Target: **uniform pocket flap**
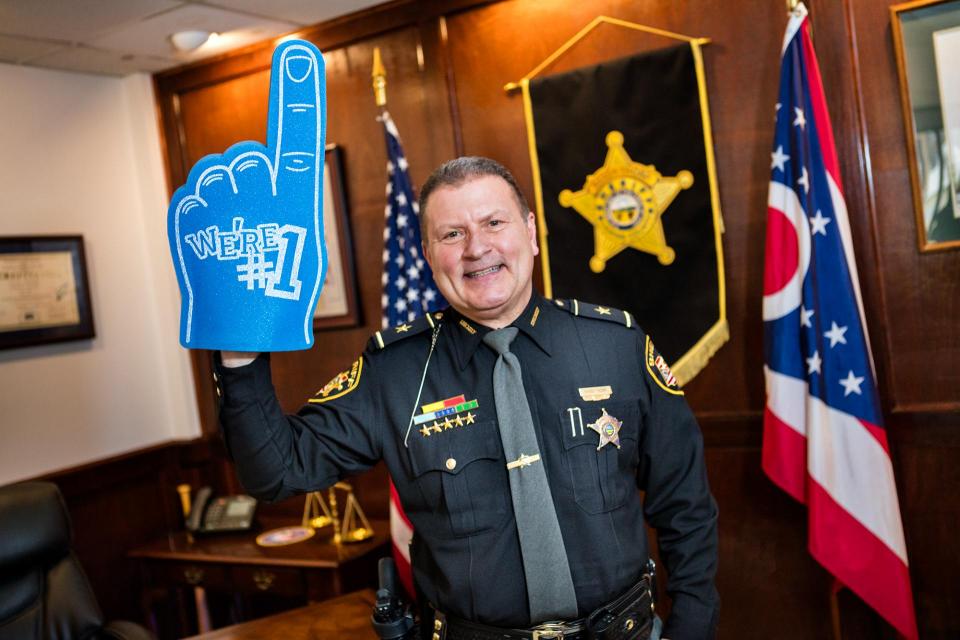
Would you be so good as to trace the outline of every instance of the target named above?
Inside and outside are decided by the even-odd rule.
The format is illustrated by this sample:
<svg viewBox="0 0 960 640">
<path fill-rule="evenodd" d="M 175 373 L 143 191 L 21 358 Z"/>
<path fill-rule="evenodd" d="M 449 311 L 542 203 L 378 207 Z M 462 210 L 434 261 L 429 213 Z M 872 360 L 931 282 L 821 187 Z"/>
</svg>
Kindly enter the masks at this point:
<svg viewBox="0 0 960 640">
<path fill-rule="evenodd" d="M 474 461 L 482 459 L 498 460 L 503 458 L 499 434 L 495 420 L 458 426 L 426 436 L 421 435 L 409 445 L 409 458 L 414 476 L 418 477 L 434 470 L 455 475 Z"/>
</svg>

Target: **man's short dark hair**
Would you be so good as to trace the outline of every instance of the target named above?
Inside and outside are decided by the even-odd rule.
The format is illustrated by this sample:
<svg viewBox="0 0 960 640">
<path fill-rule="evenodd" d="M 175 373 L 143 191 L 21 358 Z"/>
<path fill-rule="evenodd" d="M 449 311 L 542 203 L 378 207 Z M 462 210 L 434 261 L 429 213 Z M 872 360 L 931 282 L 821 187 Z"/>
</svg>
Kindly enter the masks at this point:
<svg viewBox="0 0 960 640">
<path fill-rule="evenodd" d="M 421 236 L 426 243 L 426 218 L 425 213 L 428 200 L 434 191 L 443 187 L 457 187 L 468 181 L 485 176 L 496 176 L 501 178 L 511 187 L 522 217 L 530 210 L 526 199 L 520 189 L 514 177 L 506 167 L 491 158 L 475 156 L 458 157 L 439 166 L 429 177 L 421 188 L 418 199 Z"/>
</svg>

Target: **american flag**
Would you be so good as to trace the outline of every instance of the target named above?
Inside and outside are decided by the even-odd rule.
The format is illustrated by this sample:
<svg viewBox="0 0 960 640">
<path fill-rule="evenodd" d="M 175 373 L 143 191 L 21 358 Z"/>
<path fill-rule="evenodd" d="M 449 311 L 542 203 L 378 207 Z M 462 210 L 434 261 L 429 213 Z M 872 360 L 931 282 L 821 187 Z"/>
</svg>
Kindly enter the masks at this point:
<svg viewBox="0 0 960 640">
<path fill-rule="evenodd" d="M 418 210 L 409 176 L 407 160 L 403 154 L 398 131 L 388 112 L 384 111 L 380 118 L 384 128 L 387 150 L 387 173 L 386 196 L 383 263 L 382 326 L 389 327 L 410 322 L 427 313 L 447 305 L 434 284 L 431 270 L 422 255 Z"/>
<path fill-rule="evenodd" d="M 784 39 L 769 192 L 763 305 L 767 401 L 764 418 L 763 467 L 769 478 L 808 508 L 808 547 L 814 558 L 907 638 L 918 637 L 907 557 L 886 431 L 883 426 L 847 214 L 832 131 L 805 8 L 801 2 L 790 18 Z"/>
<path fill-rule="evenodd" d="M 398 131 L 388 112 L 384 111 L 379 118 L 384 127 L 387 151 L 387 173 L 383 263 L 382 327 L 401 325 L 414 320 L 418 317 L 446 306 L 446 302 L 435 286 L 431 270 L 422 255 L 418 209 L 408 171 L 408 165 L 402 150 Z M 413 533 L 412 525 L 404 512 L 395 488 L 391 481 L 390 490 L 390 518 L 393 552 L 400 579 L 410 596 L 414 596 L 409 546 Z"/>
</svg>

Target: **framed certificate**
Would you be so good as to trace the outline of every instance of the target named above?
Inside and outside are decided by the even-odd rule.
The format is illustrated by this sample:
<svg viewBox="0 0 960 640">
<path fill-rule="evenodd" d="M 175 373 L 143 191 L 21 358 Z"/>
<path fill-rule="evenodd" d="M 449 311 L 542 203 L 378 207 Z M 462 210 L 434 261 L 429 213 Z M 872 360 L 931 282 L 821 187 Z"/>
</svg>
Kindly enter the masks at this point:
<svg viewBox="0 0 960 640">
<path fill-rule="evenodd" d="M 352 245 L 344 184 L 342 155 L 339 147 L 331 144 L 326 146 L 324 173 L 323 205 L 324 232 L 327 249 L 327 272 L 314 314 L 314 329 L 343 328 L 357 326 L 361 323 L 358 301 L 356 277 L 354 269 Z"/>
<path fill-rule="evenodd" d="M 93 338 L 95 334 L 89 291 L 83 241 L 82 236 L 37 236 L 33 237 L 0 237 L 0 350 L 45 343 Z"/>
<path fill-rule="evenodd" d="M 913 0 L 890 6 L 894 49 L 897 61 L 915 213 L 920 252 L 960 248 L 960 76 L 956 61 L 960 51 L 960 0 Z"/>
</svg>

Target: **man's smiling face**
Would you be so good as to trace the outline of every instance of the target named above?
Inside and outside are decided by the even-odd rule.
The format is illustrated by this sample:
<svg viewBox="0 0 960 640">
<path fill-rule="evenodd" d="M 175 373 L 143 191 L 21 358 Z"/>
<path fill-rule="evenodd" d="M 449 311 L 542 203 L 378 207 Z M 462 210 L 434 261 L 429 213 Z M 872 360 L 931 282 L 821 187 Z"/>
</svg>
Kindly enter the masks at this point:
<svg viewBox="0 0 960 640">
<path fill-rule="evenodd" d="M 424 252 L 440 291 L 457 311 L 483 325 L 495 328 L 507 326 L 522 313 L 532 293 L 532 275 L 534 258 L 539 252 L 533 213 L 522 210 L 509 184 L 498 176 L 486 175 L 468 179 L 459 185 L 440 187 L 430 195 L 426 205 Z"/>
</svg>

